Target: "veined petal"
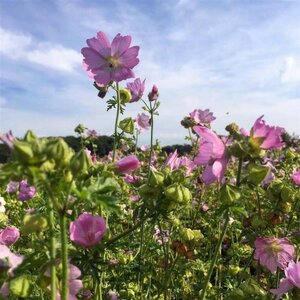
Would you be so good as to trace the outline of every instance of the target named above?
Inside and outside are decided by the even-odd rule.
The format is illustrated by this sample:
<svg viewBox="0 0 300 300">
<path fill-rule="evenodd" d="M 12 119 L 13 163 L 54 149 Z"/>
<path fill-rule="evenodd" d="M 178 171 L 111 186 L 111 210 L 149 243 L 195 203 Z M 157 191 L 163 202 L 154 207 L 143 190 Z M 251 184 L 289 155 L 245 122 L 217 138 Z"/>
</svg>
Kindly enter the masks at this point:
<svg viewBox="0 0 300 300">
<path fill-rule="evenodd" d="M 131 42 L 131 36 L 124 36 L 124 37 L 119 34 L 113 39 L 111 46 L 112 54 L 113 55 L 121 56 L 129 47 Z"/>
<path fill-rule="evenodd" d="M 137 46 L 133 46 L 123 53 L 119 58 L 119 62 L 124 66 L 131 68 L 135 67 L 139 62 L 139 59 L 137 58 L 139 50 L 139 47 Z"/>
<path fill-rule="evenodd" d="M 91 69 L 100 67 L 105 64 L 106 64 L 106 60 L 97 52 L 94 49 L 86 47 L 84 48 L 82 48 L 81 53 L 82 53 L 84 57 L 83 62 L 84 62 L 88 69 L 86 70 L 91 70 Z"/>
</svg>

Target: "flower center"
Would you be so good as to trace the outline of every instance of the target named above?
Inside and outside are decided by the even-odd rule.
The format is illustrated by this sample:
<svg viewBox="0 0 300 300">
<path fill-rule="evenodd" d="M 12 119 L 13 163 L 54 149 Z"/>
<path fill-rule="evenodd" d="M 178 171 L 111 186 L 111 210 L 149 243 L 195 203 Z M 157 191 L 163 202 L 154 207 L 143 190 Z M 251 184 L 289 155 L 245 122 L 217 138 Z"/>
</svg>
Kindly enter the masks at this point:
<svg viewBox="0 0 300 300">
<path fill-rule="evenodd" d="M 119 64 L 118 59 L 117 57 L 113 56 L 112 56 L 108 58 L 107 61 L 110 69 L 114 69 L 114 68 L 118 67 Z"/>
<path fill-rule="evenodd" d="M 266 251 L 267 251 L 269 255 L 274 256 L 275 256 L 280 252 L 282 251 L 282 248 L 276 241 L 271 243 L 266 247 Z"/>
</svg>

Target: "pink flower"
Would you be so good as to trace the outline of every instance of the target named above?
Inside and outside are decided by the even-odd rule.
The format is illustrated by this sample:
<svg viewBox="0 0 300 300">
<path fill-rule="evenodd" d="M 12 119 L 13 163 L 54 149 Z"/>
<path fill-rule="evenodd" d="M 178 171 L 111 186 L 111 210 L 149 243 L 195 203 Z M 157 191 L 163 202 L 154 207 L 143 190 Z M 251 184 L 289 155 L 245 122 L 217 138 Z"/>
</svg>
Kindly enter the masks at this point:
<svg viewBox="0 0 300 300">
<path fill-rule="evenodd" d="M 142 83 L 140 79 L 141 78 L 138 78 L 134 80 L 135 81 L 131 83 L 127 83 L 127 88 L 131 93 L 132 98 L 131 98 L 130 102 L 136 102 L 142 98 L 145 88 L 145 79 Z"/>
<path fill-rule="evenodd" d="M 293 181 L 295 185 L 300 186 L 300 168 L 299 168 L 295 170 L 294 170 L 291 176 L 291 178 Z"/>
<path fill-rule="evenodd" d="M 128 175 L 128 174 L 124 177 L 124 181 L 127 183 L 136 183 L 142 179 L 140 176 L 132 175 Z"/>
<path fill-rule="evenodd" d="M 261 149 L 266 149 L 266 150 L 279 148 L 283 146 L 283 142 L 281 136 L 285 131 L 284 128 L 266 125 L 264 120 L 263 119 L 262 121 L 263 115 L 257 119 L 254 124 L 251 130 L 250 134 L 250 138 L 254 139 L 254 141 L 258 144 Z"/>
<path fill-rule="evenodd" d="M 128 156 L 116 162 L 116 172 L 119 173 L 123 174 L 127 174 L 131 173 L 139 168 L 140 168 L 140 162 L 136 156 L 134 155 L 130 155 L 132 156 Z"/>
<path fill-rule="evenodd" d="M 78 219 L 70 223 L 70 238 L 72 242 L 83 247 L 90 247 L 94 246 L 99 243 L 101 239 L 106 232 L 106 224 L 105 220 L 101 217 L 97 216 L 93 216 L 92 214 L 88 213 L 82 213 L 78 218 Z"/>
<path fill-rule="evenodd" d="M 9 246 L 15 243 L 20 237 L 20 233 L 18 229 L 15 227 L 9 226 L 0 231 L 0 244 L 4 245 Z"/>
<path fill-rule="evenodd" d="M 118 298 L 117 293 L 111 290 L 107 293 L 110 298 L 110 300 L 118 300 Z"/>
<path fill-rule="evenodd" d="M 14 134 L 13 136 L 11 129 L 9 132 L 4 134 L 0 134 L 0 141 L 1 141 L 5 144 L 10 148 L 14 147 L 13 146 L 13 144 L 15 140 Z"/>
<path fill-rule="evenodd" d="M 33 186 L 29 186 L 29 183 L 28 185 L 27 180 L 22 180 L 20 183 L 20 188 L 18 196 L 18 199 L 22 201 L 26 201 L 34 197 L 36 193 L 37 192 L 35 187 Z"/>
<path fill-rule="evenodd" d="M 88 71 L 88 75 L 94 79 L 99 85 L 106 85 L 113 81 L 119 82 L 126 79 L 135 77 L 132 69 L 139 63 L 139 59 L 137 57 L 139 50 L 139 46 L 130 47 L 131 41 L 131 36 L 122 36 L 117 34 L 111 44 L 104 32 L 99 31 L 97 36 L 87 40 L 88 47 L 82 48 L 81 52 L 84 56 L 83 63 L 84 68 Z"/>
<path fill-rule="evenodd" d="M 8 183 L 6 188 L 6 192 L 11 193 L 17 192 L 19 188 L 20 183 L 17 181 L 12 181 Z"/>
<path fill-rule="evenodd" d="M 202 180 L 206 185 L 210 185 L 216 180 L 220 183 L 224 176 L 226 170 L 227 164 L 226 149 L 224 144 L 220 138 L 211 130 L 205 127 L 199 126 L 194 126 L 193 130 L 201 137 L 199 151 L 193 162 L 197 165 L 207 165 L 202 175 Z"/>
<path fill-rule="evenodd" d="M 96 130 L 92 129 L 93 130 L 90 129 L 88 130 L 87 131 L 87 137 L 97 137 L 98 134 L 97 134 Z"/>
<path fill-rule="evenodd" d="M 295 249 L 294 247 L 287 238 L 264 238 L 258 237 L 255 241 L 255 249 L 256 247 L 254 258 L 260 261 L 260 264 L 270 270 L 270 272 L 275 273 L 278 267 L 282 270 L 286 268 L 289 262 L 295 258 Z"/>
<path fill-rule="evenodd" d="M 156 85 L 153 85 L 151 92 L 148 94 L 148 97 L 149 101 L 153 101 L 157 100 L 159 96 L 158 89 Z"/>
<path fill-rule="evenodd" d="M 150 122 L 150 117 L 144 113 L 140 114 L 138 114 L 135 120 L 135 125 L 137 129 L 137 130 L 142 131 L 148 130 L 151 127 Z"/>
<path fill-rule="evenodd" d="M 246 137 L 250 135 L 250 132 L 247 130 L 243 128 L 241 128 L 240 131 L 241 134 Z"/>
<path fill-rule="evenodd" d="M 276 300 L 280 299 L 283 295 L 293 288 L 294 286 L 300 289 L 300 262 L 296 263 L 293 261 L 291 261 L 286 269 L 284 270 L 286 278 L 282 278 L 280 281 L 279 288 L 277 289 L 271 289 L 270 292 L 277 296 Z"/>
<path fill-rule="evenodd" d="M 209 109 L 202 110 L 200 109 L 195 109 L 193 112 L 189 113 L 189 116 L 197 123 L 195 124 L 203 125 L 207 125 L 209 124 L 216 119 L 213 115 L 213 113 L 209 111 Z"/>
<path fill-rule="evenodd" d="M 13 270 L 19 266 L 23 261 L 25 256 L 12 253 L 9 248 L 5 245 L 0 245 L 0 259 L 8 259 L 8 260 L 10 264 L 9 274 L 12 275 L 13 275 Z"/>
<path fill-rule="evenodd" d="M 160 230 L 157 226 L 155 226 L 155 231 L 154 236 L 153 236 L 155 241 L 160 245 L 164 243 L 164 244 L 168 242 L 169 240 L 169 231 L 164 229 Z"/>
<path fill-rule="evenodd" d="M 167 159 L 164 164 L 165 168 L 167 165 L 170 169 L 172 171 L 182 167 L 186 168 L 186 176 L 189 176 L 196 167 L 196 164 L 187 157 L 183 156 L 184 157 L 178 157 L 177 150 L 177 149 L 172 153 L 170 153 Z"/>
</svg>

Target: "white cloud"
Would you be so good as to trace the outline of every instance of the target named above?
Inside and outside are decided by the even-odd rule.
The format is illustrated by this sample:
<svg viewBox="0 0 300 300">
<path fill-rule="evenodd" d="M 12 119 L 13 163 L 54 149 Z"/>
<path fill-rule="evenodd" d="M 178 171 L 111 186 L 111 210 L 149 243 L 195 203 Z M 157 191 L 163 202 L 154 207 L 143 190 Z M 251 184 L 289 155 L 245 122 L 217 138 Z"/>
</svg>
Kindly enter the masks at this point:
<svg viewBox="0 0 300 300">
<path fill-rule="evenodd" d="M 299 58 L 291 57 L 292 56 L 285 58 L 282 71 L 281 70 L 281 74 L 280 78 L 282 83 L 295 83 L 300 82 L 300 60 Z"/>
<path fill-rule="evenodd" d="M 0 35 L 2 40 L 0 44 L 0 53 L 1 53 L 9 58 L 14 59 L 21 60 L 21 59 L 41 65 L 45 67 L 61 71 L 71 72 L 75 70 L 80 64 L 82 57 L 79 53 L 72 49 L 63 47 L 62 45 L 58 45 L 49 43 L 39 42 L 34 41 L 31 36 L 25 34 L 13 32 L 0 27 Z"/>
</svg>

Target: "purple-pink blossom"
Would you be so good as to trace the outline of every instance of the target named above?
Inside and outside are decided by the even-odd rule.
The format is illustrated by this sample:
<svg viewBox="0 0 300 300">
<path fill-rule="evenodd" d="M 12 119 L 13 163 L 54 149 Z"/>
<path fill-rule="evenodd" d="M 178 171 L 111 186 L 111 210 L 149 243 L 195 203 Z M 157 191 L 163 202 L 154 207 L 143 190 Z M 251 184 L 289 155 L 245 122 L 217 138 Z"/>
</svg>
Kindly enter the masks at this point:
<svg viewBox="0 0 300 300">
<path fill-rule="evenodd" d="M 135 119 L 135 125 L 136 129 L 140 131 L 141 132 L 147 130 L 151 127 L 150 122 L 150 117 L 144 113 L 141 113 L 140 115 L 139 113 Z"/>
<path fill-rule="evenodd" d="M 10 193 L 14 193 L 18 191 L 20 184 L 20 182 L 16 181 L 12 181 L 8 183 L 6 188 L 6 192 Z"/>
<path fill-rule="evenodd" d="M 141 78 L 137 78 L 133 81 L 135 82 L 127 83 L 127 88 L 131 93 L 131 98 L 130 102 L 136 102 L 141 99 L 144 93 L 145 87 L 145 78 L 142 83 L 140 79 Z"/>
<path fill-rule="evenodd" d="M 208 125 L 213 121 L 216 119 L 213 115 L 213 113 L 209 111 L 209 109 L 202 110 L 200 109 L 195 109 L 193 112 L 189 113 L 189 116 L 194 120 L 197 125 L 203 125 L 201 126 Z"/>
<path fill-rule="evenodd" d="M 294 170 L 292 174 L 291 173 L 291 178 L 295 185 L 300 186 L 300 168 L 299 168 L 295 170 Z"/>
<path fill-rule="evenodd" d="M 87 132 L 87 137 L 94 137 L 94 138 L 98 136 L 97 131 L 93 129 L 88 129 Z"/>
<path fill-rule="evenodd" d="M 11 275 L 13 275 L 13 270 L 19 266 L 23 261 L 24 260 L 24 256 L 22 255 L 12 253 L 9 248 L 5 245 L 1 245 L 0 243 L 0 259 L 6 259 L 9 261 L 10 265 L 10 267 L 8 273 Z"/>
<path fill-rule="evenodd" d="M 170 169 L 172 171 L 180 168 L 183 167 L 186 169 L 186 176 L 187 176 L 191 175 L 192 171 L 197 167 L 195 163 L 187 157 L 186 156 L 178 157 L 177 150 L 177 149 L 172 153 L 170 153 L 167 159 L 164 164 L 165 168 L 167 165 Z"/>
<path fill-rule="evenodd" d="M 158 89 L 156 85 L 153 85 L 151 92 L 148 94 L 148 97 L 149 101 L 153 101 L 157 100 L 159 96 Z"/>
<path fill-rule="evenodd" d="M 263 115 L 257 119 L 254 124 L 252 128 L 250 133 L 250 137 L 258 144 L 261 149 L 264 149 L 269 150 L 279 148 L 283 146 L 284 144 L 281 135 L 285 132 L 284 128 L 267 125 L 263 119 Z"/>
<path fill-rule="evenodd" d="M 20 237 L 20 231 L 15 227 L 11 226 L 7 226 L 7 227 L 1 230 L 0 233 L 0 244 L 4 245 L 9 246 L 15 243 Z"/>
<path fill-rule="evenodd" d="M 119 173 L 124 174 L 128 174 L 133 172 L 139 168 L 140 168 L 141 164 L 137 157 L 134 155 L 130 155 L 132 156 L 128 156 L 116 162 L 115 167 L 116 165 L 116 172 Z"/>
<path fill-rule="evenodd" d="M 278 300 L 286 293 L 294 287 L 296 287 L 300 290 L 300 262 L 294 263 L 296 262 L 292 261 L 288 264 L 288 267 L 284 269 L 285 274 L 286 278 L 282 278 L 280 281 L 279 288 L 277 289 L 271 289 L 270 292 L 277 296 L 275 300 Z"/>
<path fill-rule="evenodd" d="M 288 266 L 288 263 L 292 261 L 295 257 L 295 248 L 287 238 L 279 238 L 257 237 L 254 244 L 256 249 L 255 250 L 254 258 L 259 260 L 260 264 L 270 270 L 270 272 L 275 273 L 277 269 L 277 267 L 283 270 Z"/>
<path fill-rule="evenodd" d="M 121 34 L 117 34 L 111 44 L 109 41 L 105 33 L 100 31 L 98 32 L 96 37 L 87 39 L 87 47 L 82 48 L 81 52 L 84 56 L 83 65 L 89 76 L 93 78 L 99 86 L 109 84 L 111 81 L 120 82 L 120 81 L 135 77 L 135 75 L 132 70 L 139 62 L 138 56 L 139 48 L 138 46 L 130 47 L 132 36 L 122 36 Z"/>
<path fill-rule="evenodd" d="M 14 134 L 13 136 L 11 129 L 10 131 L 4 134 L 0 134 L 0 141 L 1 141 L 6 144 L 9 148 L 12 148 L 13 146 L 13 144 L 15 140 Z"/>
<path fill-rule="evenodd" d="M 37 191 L 35 187 L 34 186 L 30 186 L 27 182 L 27 180 L 22 180 L 20 183 L 19 190 L 18 199 L 22 201 L 26 201 L 34 197 Z"/>
<path fill-rule="evenodd" d="M 153 236 L 155 241 L 159 244 L 164 244 L 168 242 L 169 240 L 169 230 L 164 229 L 160 230 L 157 226 L 155 226 L 155 231 L 154 236 Z"/>
<path fill-rule="evenodd" d="M 83 213 L 74 221 L 70 223 L 70 228 L 69 226 L 70 234 L 70 238 L 72 242 L 83 247 L 91 247 L 97 245 L 100 241 L 106 232 L 106 223 L 103 218 L 99 216 L 95 216 L 89 213 Z"/>
<path fill-rule="evenodd" d="M 210 185 L 216 180 L 220 183 L 224 176 L 226 169 L 227 165 L 226 148 L 224 144 L 220 138 L 211 130 L 205 127 L 201 126 L 194 126 L 193 129 L 200 137 L 199 151 L 197 155 L 194 160 L 195 165 L 207 165 L 202 175 L 202 180 L 206 185 Z"/>
</svg>

